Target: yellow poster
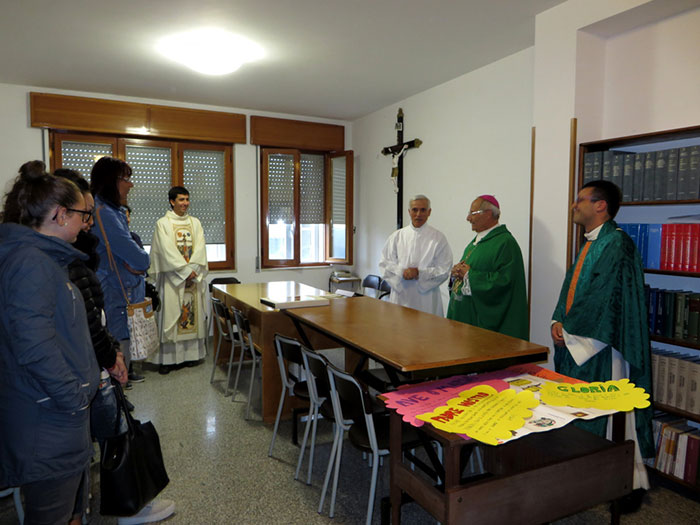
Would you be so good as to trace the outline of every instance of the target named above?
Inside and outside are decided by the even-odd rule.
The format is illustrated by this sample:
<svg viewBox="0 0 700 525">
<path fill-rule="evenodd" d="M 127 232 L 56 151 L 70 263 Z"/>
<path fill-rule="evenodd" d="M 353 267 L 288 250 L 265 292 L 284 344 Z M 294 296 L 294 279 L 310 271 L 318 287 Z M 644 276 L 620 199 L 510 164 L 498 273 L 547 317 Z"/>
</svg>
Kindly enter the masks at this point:
<svg viewBox="0 0 700 525">
<path fill-rule="evenodd" d="M 540 403 L 531 391 L 516 392 L 511 389 L 498 392 L 492 387 L 487 385 L 478 385 L 470 389 L 460 392 L 459 397 L 448 400 L 446 406 L 437 407 L 434 411 L 418 415 L 417 419 L 430 423 L 437 428 L 444 431 L 461 434 L 466 434 L 475 439 L 488 444 L 497 445 L 499 441 L 508 439 L 512 436 L 512 432 L 523 427 L 525 420 L 532 416 L 531 409 L 536 407 Z"/>
<path fill-rule="evenodd" d="M 603 382 L 568 384 L 545 383 L 541 393 L 541 402 L 554 406 L 569 406 L 579 408 L 593 408 L 605 410 L 630 411 L 636 408 L 645 408 L 650 405 L 649 396 L 642 388 L 637 387 L 627 379 L 622 379 Z"/>
</svg>

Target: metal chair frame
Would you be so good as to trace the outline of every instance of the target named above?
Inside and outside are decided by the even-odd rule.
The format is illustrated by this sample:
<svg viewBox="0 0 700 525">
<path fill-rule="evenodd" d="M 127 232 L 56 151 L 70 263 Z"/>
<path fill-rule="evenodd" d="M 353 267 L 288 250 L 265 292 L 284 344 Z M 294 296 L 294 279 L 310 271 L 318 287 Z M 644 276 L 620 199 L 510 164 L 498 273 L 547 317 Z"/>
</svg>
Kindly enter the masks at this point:
<svg viewBox="0 0 700 525">
<path fill-rule="evenodd" d="M 231 351 L 229 359 L 228 370 L 225 389 L 225 395 L 229 394 L 229 386 L 233 360 L 234 350 L 237 344 L 236 338 L 235 334 L 237 330 L 234 326 L 230 310 L 217 298 L 211 297 L 212 313 L 212 317 L 216 319 L 217 327 L 219 336 L 217 341 L 210 380 L 210 384 L 213 383 L 221 347 L 222 339 L 231 342 Z"/>
<path fill-rule="evenodd" d="M 306 484 L 310 486 L 312 473 L 318 420 L 327 417 L 336 425 L 332 408 L 323 410 L 324 405 L 330 404 L 329 390 L 327 370 L 327 359 L 321 354 L 302 346 L 301 349 L 310 397 L 310 405 L 300 452 L 294 479 L 298 479 L 305 454 L 309 433 L 311 428 L 311 440 Z"/>
<path fill-rule="evenodd" d="M 302 370 L 304 366 L 303 359 L 301 352 L 301 343 L 295 339 L 283 336 L 279 334 L 274 334 L 274 342 L 282 385 L 281 393 L 271 441 L 267 456 L 272 456 L 274 446 L 285 401 L 286 395 L 299 397 L 303 398 L 301 392 L 302 386 L 307 386 L 307 382 L 290 372 L 286 361 L 299 365 Z M 296 421 L 296 416 L 294 416 L 294 424 Z"/>
<path fill-rule="evenodd" d="M 389 454 L 389 449 L 380 449 L 378 443 L 374 425 L 373 412 L 369 394 L 366 387 L 362 385 L 350 374 L 339 369 L 328 362 L 327 369 L 330 387 L 330 393 L 336 421 L 336 429 L 319 505 L 319 514 L 322 510 L 330 479 L 331 473 L 333 473 L 333 481 L 329 517 L 333 518 L 342 453 L 344 432 L 350 430 L 351 425 L 346 422 L 350 421 L 344 413 L 343 406 L 358 404 L 363 414 L 372 456 L 370 460 L 372 470 L 366 520 L 366 525 L 371 524 L 375 498 L 379 464 L 379 458 Z M 348 399 L 348 392 L 356 388 L 356 399 Z M 344 392 L 341 399 L 340 389 Z"/>
<path fill-rule="evenodd" d="M 252 363 L 245 419 L 249 419 L 249 415 L 252 397 L 252 393 L 255 375 L 256 365 L 260 365 L 259 368 L 262 372 L 262 356 L 255 348 L 248 318 L 238 309 L 232 307 L 236 327 L 237 327 L 236 333 L 240 349 L 240 353 L 237 372 L 233 388 L 232 401 L 234 401 L 238 388 L 238 384 L 246 350 L 250 353 Z M 229 376 L 230 374 L 230 364 L 229 366 Z"/>
</svg>

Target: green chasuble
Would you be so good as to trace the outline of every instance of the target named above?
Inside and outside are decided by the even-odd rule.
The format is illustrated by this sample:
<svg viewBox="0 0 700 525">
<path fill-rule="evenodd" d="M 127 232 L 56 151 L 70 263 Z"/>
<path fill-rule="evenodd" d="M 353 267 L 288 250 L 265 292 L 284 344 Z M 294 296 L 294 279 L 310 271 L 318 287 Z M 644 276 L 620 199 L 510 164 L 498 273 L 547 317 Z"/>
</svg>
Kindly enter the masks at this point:
<svg viewBox="0 0 700 525">
<path fill-rule="evenodd" d="M 447 318 L 470 324 L 507 335 L 527 340 L 529 336 L 529 326 L 524 266 L 520 249 L 518 243 L 503 224 L 493 229 L 476 244 L 472 241 L 465 249 L 461 260 L 471 266 L 467 276 L 471 290 L 471 295 L 463 295 L 461 291 L 461 281 L 457 281 L 450 294 Z"/>
<path fill-rule="evenodd" d="M 641 258 L 632 240 L 611 220 L 603 225 L 596 240 L 592 241 L 580 272 L 571 309 L 566 314 L 566 300 L 576 262 L 569 269 L 561 289 L 559 300 L 552 319 L 561 323 L 568 334 L 595 339 L 608 345 L 581 366 L 577 365 L 566 347 L 555 346 L 554 362 L 557 372 L 589 382 L 610 380 L 612 373 L 612 352 L 611 347 L 619 351 L 630 366 L 630 381 L 651 395 L 651 361 L 647 309 L 644 292 L 644 277 Z M 655 452 L 653 443 L 651 421 L 653 409 L 635 409 L 637 437 L 642 457 L 653 457 Z M 577 422 L 580 426 L 604 437 L 608 418 L 602 417 L 594 420 Z"/>
</svg>

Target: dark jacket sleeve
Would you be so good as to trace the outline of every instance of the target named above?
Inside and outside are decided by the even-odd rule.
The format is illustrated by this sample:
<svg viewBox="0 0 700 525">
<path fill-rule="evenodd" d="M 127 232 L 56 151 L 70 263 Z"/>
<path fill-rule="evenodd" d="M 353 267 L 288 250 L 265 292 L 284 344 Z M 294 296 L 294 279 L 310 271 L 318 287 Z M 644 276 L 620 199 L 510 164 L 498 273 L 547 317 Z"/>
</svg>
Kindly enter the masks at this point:
<svg viewBox="0 0 700 525">
<path fill-rule="evenodd" d="M 112 368 L 116 360 L 116 352 L 119 348 L 119 344 L 102 324 L 102 311 L 104 307 L 104 296 L 98 279 L 94 272 L 88 268 L 82 260 L 77 260 L 69 265 L 69 278 L 81 292 L 85 305 L 90 334 L 97 361 L 101 368 Z"/>
<path fill-rule="evenodd" d="M 13 342 L 10 348 L 18 364 L 26 369 L 47 396 L 51 398 L 59 410 L 73 412 L 84 409 L 89 405 L 94 390 L 89 383 L 83 383 L 80 376 L 75 372 L 75 367 L 84 363 L 69 363 L 66 356 L 75 354 L 69 347 L 57 350 L 57 346 L 75 344 L 79 339 L 80 323 L 85 322 L 82 312 L 78 314 L 76 308 L 83 308 L 75 290 L 69 286 L 60 290 L 67 282 L 48 287 L 47 283 L 56 283 L 57 277 L 45 263 L 27 258 L 23 258 L 7 269 L 5 285 L 7 302 L 4 306 L 5 322 Z M 59 315 L 71 319 L 76 324 L 75 333 L 68 334 L 57 331 L 55 319 Z M 66 296 L 72 297 L 66 301 Z"/>
</svg>

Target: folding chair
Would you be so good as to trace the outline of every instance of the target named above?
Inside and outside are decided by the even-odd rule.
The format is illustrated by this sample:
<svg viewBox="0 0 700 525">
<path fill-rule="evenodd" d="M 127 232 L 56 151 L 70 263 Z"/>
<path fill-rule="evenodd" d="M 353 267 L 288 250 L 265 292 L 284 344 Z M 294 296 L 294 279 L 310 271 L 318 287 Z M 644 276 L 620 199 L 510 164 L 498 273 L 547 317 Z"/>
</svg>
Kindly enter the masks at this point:
<svg viewBox="0 0 700 525">
<path fill-rule="evenodd" d="M 327 367 L 331 397 L 336 423 L 336 431 L 323 486 L 319 512 L 322 510 L 331 474 L 333 471 L 333 484 L 329 516 L 333 518 L 342 453 L 344 432 L 348 431 L 350 442 L 361 451 L 371 453 L 372 470 L 366 520 L 366 524 L 370 525 L 373 513 L 379 462 L 379 458 L 389 454 L 389 415 L 385 412 L 378 413 L 366 386 L 362 384 L 353 376 L 328 363 Z M 415 446 L 418 442 L 415 433 L 409 430 L 404 433 L 403 446 Z M 355 421 L 351 426 L 345 423 L 350 420 Z"/>
<path fill-rule="evenodd" d="M 282 385 L 282 389 L 275 422 L 273 430 L 273 434 L 268 453 L 271 457 L 274 446 L 286 396 L 295 396 L 301 399 L 309 400 L 310 398 L 307 381 L 303 380 L 290 371 L 288 364 L 297 364 L 302 371 L 304 366 L 301 350 L 301 344 L 297 340 L 277 334 L 275 334 L 274 341 Z M 296 436 L 296 415 L 293 415 L 293 435 Z"/>
<path fill-rule="evenodd" d="M 216 320 L 218 333 L 219 336 L 217 341 L 210 380 L 210 384 L 213 383 L 222 341 L 222 339 L 231 343 L 231 353 L 229 359 L 228 370 L 225 391 L 225 395 L 228 395 L 231 372 L 234 352 L 237 342 L 235 335 L 236 330 L 234 326 L 231 311 L 218 299 L 211 296 L 212 312 L 212 317 Z"/>
<path fill-rule="evenodd" d="M 212 294 L 213 290 L 213 286 L 216 284 L 240 284 L 240 282 L 237 278 L 233 277 L 218 277 L 213 279 L 209 282 L 208 286 L 210 298 L 214 299 Z M 212 331 L 214 314 L 213 307 L 210 311 L 209 318 L 207 322 L 207 336 L 205 339 L 205 345 L 207 356 L 209 353 L 209 335 Z"/>
<path fill-rule="evenodd" d="M 380 285 L 381 281 L 381 277 L 373 274 L 368 274 L 362 281 L 363 293 L 365 288 L 371 288 L 369 289 L 379 290 Z"/>
<path fill-rule="evenodd" d="M 294 479 L 298 479 L 305 453 L 309 432 L 311 428 L 311 441 L 306 485 L 311 484 L 317 426 L 318 419 L 322 417 L 335 423 L 333 407 L 330 400 L 328 378 L 326 367 L 328 362 L 325 357 L 314 351 L 302 346 L 301 349 L 308 386 L 310 401 L 309 411 Z"/>
<path fill-rule="evenodd" d="M 240 354 L 237 372 L 232 395 L 232 401 L 234 401 L 237 392 L 240 375 L 246 350 L 251 354 L 251 371 L 247 405 L 245 418 L 248 419 L 249 415 L 252 396 L 253 385 L 255 376 L 256 365 L 259 365 L 261 371 L 261 362 L 262 356 L 255 347 L 248 319 L 239 309 L 232 308 L 237 329 L 236 333 L 240 348 Z"/>
<path fill-rule="evenodd" d="M 381 300 L 390 295 L 391 291 L 391 286 L 389 282 L 385 280 L 382 280 L 379 287 L 380 294 L 376 297 Z"/>
</svg>

